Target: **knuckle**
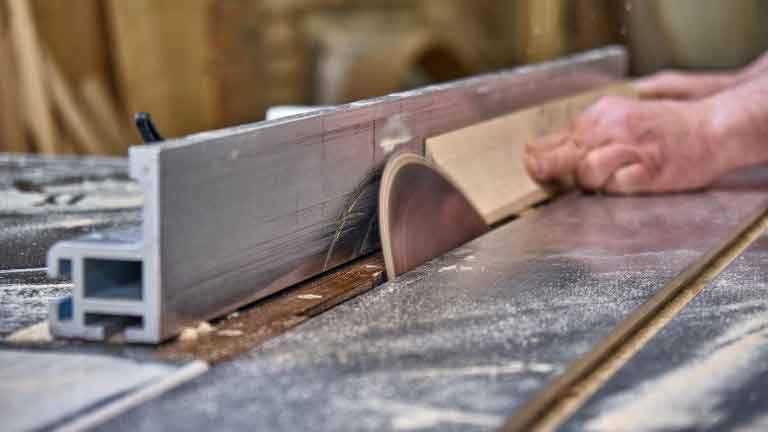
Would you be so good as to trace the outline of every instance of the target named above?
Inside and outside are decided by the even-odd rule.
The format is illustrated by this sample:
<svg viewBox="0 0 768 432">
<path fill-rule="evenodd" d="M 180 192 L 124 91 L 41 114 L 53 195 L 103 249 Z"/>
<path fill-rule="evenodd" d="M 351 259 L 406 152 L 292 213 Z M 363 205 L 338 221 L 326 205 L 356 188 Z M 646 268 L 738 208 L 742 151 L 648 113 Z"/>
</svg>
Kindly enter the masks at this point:
<svg viewBox="0 0 768 432">
<path fill-rule="evenodd" d="M 662 71 L 655 73 L 652 78 L 661 81 L 673 81 L 677 80 L 681 77 L 681 73 L 677 71 L 673 70 L 662 70 Z"/>
<path fill-rule="evenodd" d="M 601 166 L 595 152 L 591 152 L 584 157 L 579 165 L 577 175 L 580 184 L 584 189 L 593 190 L 599 189 L 602 185 L 601 178 L 605 177 L 603 171 L 605 171 L 605 167 Z"/>
<path fill-rule="evenodd" d="M 622 105 L 623 99 L 619 97 L 615 96 L 603 96 L 597 100 L 592 107 L 594 111 L 600 112 L 611 111 L 615 109 L 617 105 Z"/>
</svg>

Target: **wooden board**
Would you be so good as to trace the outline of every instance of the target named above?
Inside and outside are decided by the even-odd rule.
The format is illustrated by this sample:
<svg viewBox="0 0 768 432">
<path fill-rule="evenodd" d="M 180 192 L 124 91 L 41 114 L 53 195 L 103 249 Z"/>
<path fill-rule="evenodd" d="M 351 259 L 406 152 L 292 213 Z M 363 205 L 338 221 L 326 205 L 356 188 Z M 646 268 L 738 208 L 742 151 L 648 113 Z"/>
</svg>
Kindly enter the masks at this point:
<svg viewBox="0 0 768 432">
<path fill-rule="evenodd" d="M 4 59 L 0 63 L 0 151 L 5 151 L 23 153 L 29 150 L 25 135 L 19 89 L 19 78 L 17 74 L 17 66 L 14 61 L 13 42 L 10 37 L 10 31 L 7 22 L 7 12 L 0 4 L 0 58 Z"/>
<path fill-rule="evenodd" d="M 419 155 L 404 153 L 391 158 L 388 162 L 381 177 L 379 200 L 379 226 L 382 248 L 388 276 L 390 280 L 487 232 L 488 228 L 481 215 L 454 184 L 435 167 Z"/>
<path fill-rule="evenodd" d="M 453 180 L 481 213 L 488 224 L 493 224 L 551 196 L 553 191 L 533 181 L 528 175 L 522 159 L 525 145 L 532 139 L 554 131 L 565 126 L 574 116 L 605 95 L 633 96 L 634 92 L 628 84 L 623 83 L 605 87 L 516 112 L 426 140 L 426 156 Z"/>
<path fill-rule="evenodd" d="M 14 53 L 21 80 L 21 93 L 24 97 L 26 120 L 39 151 L 44 154 L 55 154 L 58 134 L 51 110 L 51 102 L 45 87 L 45 63 L 40 46 L 40 42 L 35 23 L 29 3 L 8 0 L 7 4 L 11 22 L 11 39 L 14 44 Z"/>
<path fill-rule="evenodd" d="M 216 127 L 210 112 L 213 106 L 208 69 L 211 68 L 209 44 L 208 9 L 211 2 L 207 0 L 189 0 L 182 2 L 171 0 L 110 0 L 107 4 L 107 14 L 112 25 L 113 43 L 119 92 L 129 113 L 144 111 L 150 112 L 163 135 L 167 137 L 179 136 Z"/>
</svg>

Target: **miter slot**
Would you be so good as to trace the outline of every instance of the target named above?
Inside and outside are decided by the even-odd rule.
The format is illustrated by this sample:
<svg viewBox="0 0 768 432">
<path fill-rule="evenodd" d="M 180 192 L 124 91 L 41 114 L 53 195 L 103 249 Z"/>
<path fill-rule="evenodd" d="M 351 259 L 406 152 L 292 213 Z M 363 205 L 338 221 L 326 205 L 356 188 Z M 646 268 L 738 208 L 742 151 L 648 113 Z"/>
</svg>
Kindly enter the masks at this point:
<svg viewBox="0 0 768 432">
<path fill-rule="evenodd" d="M 83 259 L 84 270 L 84 298 L 142 300 L 143 296 L 142 277 L 142 262 L 137 260 L 122 260 L 91 258 Z"/>
</svg>

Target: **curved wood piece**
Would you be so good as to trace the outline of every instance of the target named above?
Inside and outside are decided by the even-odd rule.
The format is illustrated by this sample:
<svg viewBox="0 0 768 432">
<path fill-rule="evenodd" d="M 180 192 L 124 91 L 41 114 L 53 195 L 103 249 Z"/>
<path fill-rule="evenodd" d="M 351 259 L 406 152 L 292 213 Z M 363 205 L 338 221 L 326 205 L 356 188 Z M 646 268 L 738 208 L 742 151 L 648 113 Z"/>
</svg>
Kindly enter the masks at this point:
<svg viewBox="0 0 768 432">
<path fill-rule="evenodd" d="M 389 159 L 382 176 L 379 199 L 379 215 L 381 242 L 388 278 L 391 279 L 457 247 L 487 232 L 488 228 L 482 216 L 452 181 L 421 156 L 405 153 Z"/>
</svg>

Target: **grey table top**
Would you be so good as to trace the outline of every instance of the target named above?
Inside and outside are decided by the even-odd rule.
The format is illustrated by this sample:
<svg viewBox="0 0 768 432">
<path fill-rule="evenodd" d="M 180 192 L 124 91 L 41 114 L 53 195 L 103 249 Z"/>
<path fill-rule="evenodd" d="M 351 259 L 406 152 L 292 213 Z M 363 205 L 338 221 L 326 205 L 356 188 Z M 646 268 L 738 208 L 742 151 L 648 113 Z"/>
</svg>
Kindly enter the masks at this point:
<svg viewBox="0 0 768 432">
<path fill-rule="evenodd" d="M 731 191 L 647 198 L 564 197 L 530 216 L 508 224 L 400 278 L 336 308 L 170 392 L 114 420 L 104 428 L 122 430 L 245 429 L 285 431 L 302 430 L 492 430 L 588 350 L 631 312 L 733 229 L 766 201 L 764 193 Z"/>
<path fill-rule="evenodd" d="M 768 235 L 764 235 L 739 257 L 703 291 L 687 305 L 590 399 L 562 429 L 569 430 L 613 431 L 628 427 L 635 431 L 652 430 L 747 430 L 764 431 L 768 426 L 768 336 Z"/>
<path fill-rule="evenodd" d="M 137 226 L 140 222 L 141 192 L 127 176 L 127 160 L 114 158 L 44 157 L 0 154 L 0 420 L 1 428 L 8 431 L 46 429 L 61 426 L 115 400 L 168 379 L 183 370 L 185 364 L 155 361 L 150 347 L 115 345 L 105 345 L 58 341 L 43 345 L 7 343 L 2 339 L 13 332 L 45 320 L 49 301 L 70 292 L 71 284 L 66 281 L 47 279 L 45 268 L 45 253 L 54 242 L 103 229 Z"/>
<path fill-rule="evenodd" d="M 78 236 L 101 229 L 135 226 L 140 223 L 141 191 L 128 177 L 127 159 L 109 158 L 44 157 L 0 154 L 0 338 L 23 327 L 43 320 L 47 313 L 47 304 L 51 299 L 69 293 L 71 285 L 63 281 L 50 281 L 45 275 L 45 256 L 49 247 L 57 241 Z"/>
</svg>

